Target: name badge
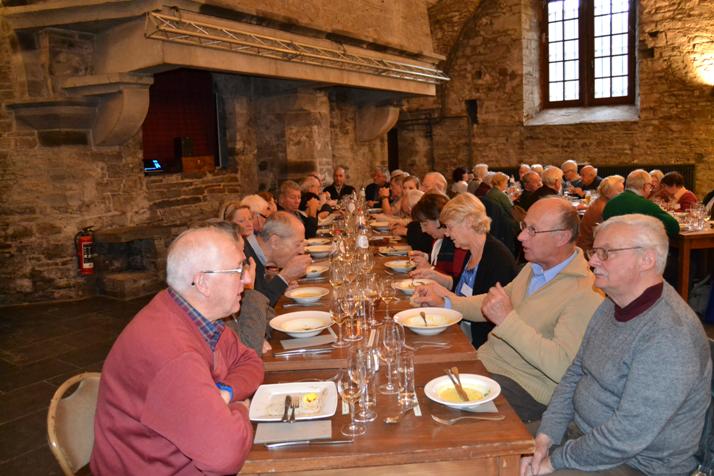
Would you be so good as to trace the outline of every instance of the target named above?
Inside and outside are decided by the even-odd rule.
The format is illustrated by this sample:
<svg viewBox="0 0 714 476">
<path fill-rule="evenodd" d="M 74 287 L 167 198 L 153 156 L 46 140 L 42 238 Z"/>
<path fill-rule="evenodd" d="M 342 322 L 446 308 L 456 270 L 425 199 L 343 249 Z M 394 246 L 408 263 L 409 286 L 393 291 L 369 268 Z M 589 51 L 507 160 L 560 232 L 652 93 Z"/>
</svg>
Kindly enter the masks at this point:
<svg viewBox="0 0 714 476">
<path fill-rule="evenodd" d="M 466 296 L 472 296 L 473 294 L 473 289 L 468 284 L 464 282 L 461 287 L 460 291 L 461 295 Z"/>
</svg>

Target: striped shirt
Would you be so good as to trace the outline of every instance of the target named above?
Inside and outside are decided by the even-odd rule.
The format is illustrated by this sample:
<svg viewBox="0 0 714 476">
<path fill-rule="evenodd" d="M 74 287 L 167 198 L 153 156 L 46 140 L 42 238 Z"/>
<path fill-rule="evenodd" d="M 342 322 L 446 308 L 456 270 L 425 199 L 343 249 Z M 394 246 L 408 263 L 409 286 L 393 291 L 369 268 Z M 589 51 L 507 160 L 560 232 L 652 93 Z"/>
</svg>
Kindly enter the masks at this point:
<svg viewBox="0 0 714 476">
<path fill-rule="evenodd" d="M 225 327 L 223 320 L 211 321 L 206 318 L 197 310 L 192 306 L 179 294 L 169 286 L 168 293 L 182 310 L 183 309 L 191 320 L 196 326 L 203 338 L 209 346 L 212 352 L 216 350 L 216 346 Z"/>
</svg>

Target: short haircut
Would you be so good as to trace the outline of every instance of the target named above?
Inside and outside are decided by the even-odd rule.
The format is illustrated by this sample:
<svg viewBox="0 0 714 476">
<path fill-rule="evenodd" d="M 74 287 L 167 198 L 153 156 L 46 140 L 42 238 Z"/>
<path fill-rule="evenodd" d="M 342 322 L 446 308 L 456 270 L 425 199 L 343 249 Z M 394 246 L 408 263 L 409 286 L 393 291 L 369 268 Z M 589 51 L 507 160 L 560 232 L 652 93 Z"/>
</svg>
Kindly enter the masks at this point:
<svg viewBox="0 0 714 476">
<path fill-rule="evenodd" d="M 655 177 L 659 180 L 661 181 L 662 177 L 663 179 L 664 174 L 661 170 L 657 169 L 654 169 L 649 172 L 649 173 L 651 177 Z"/>
<path fill-rule="evenodd" d="M 434 193 L 427 193 L 416 203 L 412 209 L 411 214 L 412 220 L 419 222 L 430 220 L 439 220 L 440 214 L 443 208 L 450 199 L 442 194 Z"/>
<path fill-rule="evenodd" d="M 254 194 L 252 195 L 248 195 L 241 200 L 241 205 L 248 206 L 253 213 L 263 213 L 269 207 L 269 203 L 265 199 L 259 195 Z"/>
<path fill-rule="evenodd" d="M 418 187 L 419 189 L 421 183 L 419 178 L 418 177 L 414 175 L 410 175 L 410 176 L 405 177 L 402 183 L 403 187 L 404 186 L 409 182 L 413 182 L 418 190 Z"/>
<path fill-rule="evenodd" d="M 542 175 L 542 179 L 544 184 L 545 185 L 552 188 L 556 183 L 557 180 L 562 180 L 563 176 L 563 172 L 560 168 L 553 166 L 548 166 L 544 171 Z"/>
<path fill-rule="evenodd" d="M 499 186 L 503 184 L 508 182 L 509 178 L 509 176 L 502 172 L 495 172 L 491 180 L 491 185 L 495 187 L 495 186 Z"/>
<path fill-rule="evenodd" d="M 284 238 L 291 238 L 294 234 L 294 230 L 293 226 L 297 218 L 293 215 L 284 211 L 278 211 L 271 216 L 266 222 L 262 230 L 259 235 L 263 240 L 267 241 L 271 236 L 275 235 Z"/>
<path fill-rule="evenodd" d="M 440 222 L 445 224 L 448 223 L 460 223 L 471 218 L 473 231 L 480 234 L 485 234 L 489 232 L 490 228 L 491 220 L 488 216 L 484 205 L 478 198 L 469 193 L 458 195 L 449 201 L 442 210 L 440 216 Z"/>
<path fill-rule="evenodd" d="M 484 163 L 478 163 L 472 168 L 473 172 L 477 177 L 481 179 L 485 176 L 488 171 L 488 165 Z"/>
<path fill-rule="evenodd" d="M 294 190 L 301 192 L 301 188 L 300 187 L 295 181 L 290 180 L 286 180 L 281 184 L 280 189 L 280 195 L 282 196 L 286 195 L 289 191 L 296 191 Z"/>
<path fill-rule="evenodd" d="M 228 237 L 242 247 L 242 240 L 237 228 L 234 224 L 221 220 L 212 219 L 197 226 L 184 231 L 172 242 L 168 249 L 166 269 L 166 281 L 168 285 L 179 293 L 190 288 L 195 273 L 209 269 L 220 261 L 221 255 L 220 251 L 214 240 L 207 240 L 205 236 L 199 236 L 214 232 Z"/>
<path fill-rule="evenodd" d="M 423 196 L 424 192 L 420 190 L 411 190 L 404 194 L 401 200 L 405 200 L 407 205 L 410 210 L 418 203 Z"/>
<path fill-rule="evenodd" d="M 576 209 L 568 200 L 558 196 L 550 195 L 539 200 L 539 202 L 546 200 L 551 201 L 557 204 L 558 222 L 556 226 L 570 232 L 571 236 L 569 242 L 574 243 L 577 239 L 579 235 L 579 228 L 580 220 Z"/>
<path fill-rule="evenodd" d="M 627 214 L 613 217 L 600 224 L 595 228 L 594 235 L 595 237 L 609 227 L 618 225 L 628 227 L 633 231 L 628 238 L 632 241 L 625 246 L 635 246 L 643 248 L 654 248 L 656 256 L 656 269 L 659 274 L 663 274 L 666 265 L 669 248 L 669 240 L 662 222 L 658 219 L 651 216 L 640 214 Z"/>
<path fill-rule="evenodd" d="M 390 184 L 402 185 L 404 181 L 408 176 L 403 174 L 398 174 L 400 175 L 394 175 L 391 177 Z"/>
<path fill-rule="evenodd" d="M 311 186 L 314 185 L 320 186 L 320 180 L 316 177 L 313 175 L 309 175 L 303 179 L 301 183 L 301 192 L 305 192 L 308 191 Z"/>
<path fill-rule="evenodd" d="M 463 175 L 468 173 L 468 169 L 465 167 L 456 167 L 452 173 L 452 181 L 454 182 L 458 182 L 463 180 Z"/>
<path fill-rule="evenodd" d="M 387 181 L 389 181 L 390 177 L 390 173 L 388 168 L 384 166 L 379 166 L 375 167 L 374 173 L 379 172 L 383 174 L 386 178 Z"/>
<path fill-rule="evenodd" d="M 624 178 L 619 175 L 613 175 L 607 177 L 603 179 L 597 189 L 598 194 L 607 198 L 611 198 L 612 192 L 615 185 L 619 183 L 624 183 Z"/>
<path fill-rule="evenodd" d="M 560 167 L 563 172 L 565 172 L 568 170 L 572 170 L 576 172 L 577 172 L 578 168 L 577 163 L 575 160 L 570 159 L 565 161 L 564 161 Z"/>
<path fill-rule="evenodd" d="M 438 183 L 442 192 L 445 192 L 446 190 L 447 185 L 447 181 L 445 177 L 439 172 L 433 171 L 425 174 L 424 179 L 425 181 L 427 177 L 435 177 L 436 179 L 436 183 Z"/>
<path fill-rule="evenodd" d="M 636 169 L 629 173 L 626 179 L 625 185 L 627 190 L 631 190 L 637 192 L 642 192 L 645 185 L 652 182 L 652 179 L 649 173 L 642 169 Z"/>
<path fill-rule="evenodd" d="M 660 181 L 661 185 L 667 186 L 684 187 L 684 178 L 679 172 L 673 171 L 665 174 Z"/>
</svg>

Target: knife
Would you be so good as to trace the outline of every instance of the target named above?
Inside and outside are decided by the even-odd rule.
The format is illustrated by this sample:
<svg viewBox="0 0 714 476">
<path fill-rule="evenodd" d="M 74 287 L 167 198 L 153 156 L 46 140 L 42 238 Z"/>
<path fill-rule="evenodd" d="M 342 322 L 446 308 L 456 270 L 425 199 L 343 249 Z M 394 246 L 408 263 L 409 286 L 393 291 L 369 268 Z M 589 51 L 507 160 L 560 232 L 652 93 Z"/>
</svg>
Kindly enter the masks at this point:
<svg viewBox="0 0 714 476">
<path fill-rule="evenodd" d="M 324 445 L 336 445 L 353 443 L 355 441 L 352 439 L 341 439 L 337 440 L 299 440 L 282 442 L 265 444 L 265 448 L 270 449 L 282 448 L 286 447 L 301 446 L 309 445 L 311 446 Z"/>
<path fill-rule="evenodd" d="M 315 354 L 320 354 L 329 353 L 333 351 L 333 347 L 323 347 L 319 348 L 307 348 L 287 350 L 288 351 L 274 352 L 273 355 L 275 357 L 284 357 L 296 355 Z"/>
</svg>

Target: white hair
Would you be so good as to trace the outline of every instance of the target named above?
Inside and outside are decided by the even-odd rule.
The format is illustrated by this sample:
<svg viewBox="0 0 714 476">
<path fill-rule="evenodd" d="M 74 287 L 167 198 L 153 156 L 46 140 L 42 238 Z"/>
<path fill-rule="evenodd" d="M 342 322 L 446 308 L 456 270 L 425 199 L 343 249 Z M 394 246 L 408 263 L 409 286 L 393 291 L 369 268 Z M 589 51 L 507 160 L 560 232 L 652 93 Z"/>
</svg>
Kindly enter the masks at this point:
<svg viewBox="0 0 714 476">
<path fill-rule="evenodd" d="M 166 270 L 167 275 L 166 281 L 169 286 L 180 293 L 190 288 L 194 275 L 198 272 L 208 270 L 220 264 L 222 255 L 220 245 L 224 239 L 237 243 L 233 233 L 219 226 L 206 226 L 187 230 L 180 234 L 171 244 L 168 251 Z"/>
<path fill-rule="evenodd" d="M 404 195 L 403 200 L 406 200 L 407 206 L 409 207 L 410 211 L 422 197 L 424 194 L 424 192 L 420 190 L 410 190 Z"/>
<path fill-rule="evenodd" d="M 650 248 L 654 249 L 656 256 L 656 269 L 659 274 L 663 274 L 666 264 L 669 248 L 669 240 L 662 222 L 658 219 L 651 216 L 640 214 L 627 214 L 613 217 L 598 225 L 594 232 L 594 237 L 611 226 L 625 226 L 632 230 L 628 237 L 629 241 L 625 246 L 634 246 L 644 248 Z M 617 236 L 623 236 L 622 233 Z"/>
<path fill-rule="evenodd" d="M 544 171 L 542 175 L 542 179 L 544 184 L 545 185 L 552 188 L 556 183 L 556 181 L 563 178 L 563 172 L 560 168 L 553 166 L 548 166 Z"/>
<path fill-rule="evenodd" d="M 481 179 L 483 179 L 488 172 L 488 165 L 484 163 L 478 163 L 480 164 L 476 164 L 473 168 L 472 171 L 475 175 Z"/>
<path fill-rule="evenodd" d="M 263 198 L 256 194 L 248 195 L 241 200 L 240 204 L 243 206 L 248 206 L 253 213 L 264 213 L 269 207 L 268 202 Z"/>
</svg>

